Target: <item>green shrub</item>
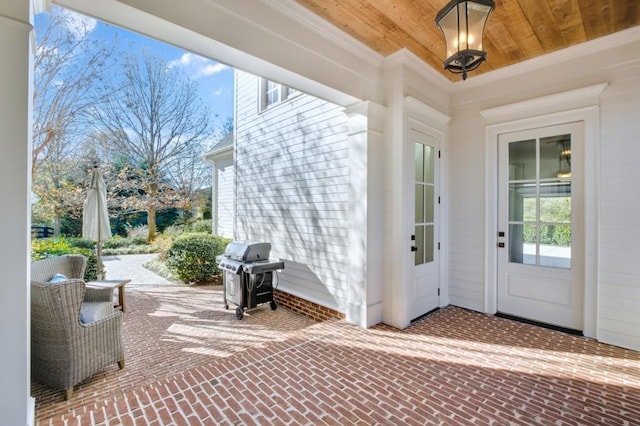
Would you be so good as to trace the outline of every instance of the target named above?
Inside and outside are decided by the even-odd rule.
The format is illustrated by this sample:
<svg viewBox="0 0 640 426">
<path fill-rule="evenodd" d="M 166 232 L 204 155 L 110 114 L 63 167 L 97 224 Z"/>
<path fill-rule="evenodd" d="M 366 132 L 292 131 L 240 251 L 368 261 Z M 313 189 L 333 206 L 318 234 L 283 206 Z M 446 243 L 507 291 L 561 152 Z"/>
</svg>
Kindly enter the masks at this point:
<svg viewBox="0 0 640 426">
<path fill-rule="evenodd" d="M 33 261 L 69 254 L 79 254 L 87 257 L 87 262 L 84 277 L 85 281 L 93 281 L 97 279 L 98 265 L 98 258 L 94 251 L 90 248 L 95 246 L 95 242 L 85 239 L 58 237 L 53 238 L 39 239 L 32 241 L 32 248 L 31 252 Z"/>
<path fill-rule="evenodd" d="M 182 234 L 183 234 L 184 230 L 182 225 L 172 225 L 167 227 L 162 231 L 162 235 L 172 237 L 176 237 Z"/>
<path fill-rule="evenodd" d="M 146 254 L 155 252 L 152 245 L 146 244 L 144 245 L 132 245 L 116 248 L 112 248 L 104 249 L 103 247 L 102 253 L 104 256 L 115 255 L 140 254 Z"/>
<path fill-rule="evenodd" d="M 141 236 L 129 237 L 126 238 L 118 235 L 116 235 L 103 242 L 102 249 L 114 249 L 127 247 L 134 246 L 142 246 L 147 245 L 146 238 Z"/>
<path fill-rule="evenodd" d="M 223 252 L 230 240 L 222 237 L 216 236 L 206 233 L 187 233 L 180 236 L 174 240 L 167 254 L 167 265 L 172 272 L 182 281 L 186 283 L 192 283 L 210 280 L 216 275 L 221 274 L 215 261 L 215 257 Z"/>
<path fill-rule="evenodd" d="M 205 233 L 212 234 L 212 220 L 198 220 L 191 223 L 187 226 L 186 232 L 197 233 Z"/>
<path fill-rule="evenodd" d="M 160 259 L 164 261 L 167 259 L 167 254 L 173 242 L 177 235 L 170 233 L 163 232 L 155 238 L 151 245 L 152 251 L 160 254 Z"/>
<path fill-rule="evenodd" d="M 127 228 L 127 236 L 130 238 L 136 238 L 138 237 L 146 239 L 148 235 L 148 229 L 147 225 L 138 225 L 136 226 Z"/>
</svg>

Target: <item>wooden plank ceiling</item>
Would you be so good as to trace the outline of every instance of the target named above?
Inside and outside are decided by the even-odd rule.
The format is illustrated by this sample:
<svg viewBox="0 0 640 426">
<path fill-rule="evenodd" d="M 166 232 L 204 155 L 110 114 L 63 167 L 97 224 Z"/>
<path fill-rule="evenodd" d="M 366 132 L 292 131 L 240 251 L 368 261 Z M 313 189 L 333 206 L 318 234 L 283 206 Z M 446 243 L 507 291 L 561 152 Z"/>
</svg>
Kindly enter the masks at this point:
<svg viewBox="0 0 640 426">
<path fill-rule="evenodd" d="M 495 0 L 496 7 L 489 17 L 484 35 L 484 47 L 487 52 L 487 60 L 476 70 L 470 73 L 470 77 L 626 29 L 640 24 L 640 0 Z M 445 6 L 449 0 L 296 0 L 301 4 L 384 56 L 391 54 L 402 48 L 407 48 L 452 81 L 459 80 L 460 76 L 444 70 L 445 48 L 444 37 L 435 24 L 435 18 L 439 10 Z"/>
</svg>

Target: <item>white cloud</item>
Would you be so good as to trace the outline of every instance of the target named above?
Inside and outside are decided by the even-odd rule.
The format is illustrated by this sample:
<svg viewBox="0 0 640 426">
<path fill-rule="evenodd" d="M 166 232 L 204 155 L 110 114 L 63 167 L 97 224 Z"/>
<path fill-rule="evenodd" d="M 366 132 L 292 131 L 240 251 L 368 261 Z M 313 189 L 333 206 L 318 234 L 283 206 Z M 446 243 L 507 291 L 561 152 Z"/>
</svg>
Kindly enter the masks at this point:
<svg viewBox="0 0 640 426">
<path fill-rule="evenodd" d="M 97 24 L 97 20 L 71 11 L 66 9 L 62 9 L 60 13 L 64 16 L 63 22 L 68 32 L 69 32 L 77 38 L 91 32 L 96 28 Z"/>
<path fill-rule="evenodd" d="M 213 95 L 216 96 L 221 96 L 226 94 L 229 92 L 228 89 L 222 86 L 212 92 Z"/>
<path fill-rule="evenodd" d="M 218 73 L 228 68 L 226 65 L 207 59 L 201 57 L 191 53 L 185 53 L 178 59 L 169 62 L 168 67 L 172 68 L 176 67 L 183 68 L 187 74 L 196 79 L 206 76 L 210 76 Z"/>
<path fill-rule="evenodd" d="M 169 68 L 179 67 L 183 67 L 188 66 L 192 59 L 193 55 L 190 53 L 185 53 L 178 59 L 169 62 L 168 65 Z"/>
<path fill-rule="evenodd" d="M 218 73 L 228 68 L 226 65 L 219 63 L 212 63 L 214 64 L 209 64 L 203 67 L 199 70 L 201 75 L 206 76 L 213 75 Z"/>
</svg>

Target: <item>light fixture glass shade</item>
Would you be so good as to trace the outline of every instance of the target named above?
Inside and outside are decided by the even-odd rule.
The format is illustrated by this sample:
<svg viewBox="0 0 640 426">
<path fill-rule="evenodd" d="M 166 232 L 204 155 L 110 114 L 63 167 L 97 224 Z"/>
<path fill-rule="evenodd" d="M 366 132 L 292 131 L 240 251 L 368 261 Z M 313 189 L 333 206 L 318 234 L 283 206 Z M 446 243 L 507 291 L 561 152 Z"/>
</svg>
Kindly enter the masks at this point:
<svg viewBox="0 0 640 426">
<path fill-rule="evenodd" d="M 436 18 L 436 24 L 444 34 L 448 58 L 444 62 L 444 67 L 454 73 L 462 73 L 465 80 L 467 72 L 475 69 L 486 59 L 486 54 L 483 50 L 483 32 L 489 13 L 494 9 L 494 2 L 490 0 L 453 0 L 439 12 Z"/>
</svg>

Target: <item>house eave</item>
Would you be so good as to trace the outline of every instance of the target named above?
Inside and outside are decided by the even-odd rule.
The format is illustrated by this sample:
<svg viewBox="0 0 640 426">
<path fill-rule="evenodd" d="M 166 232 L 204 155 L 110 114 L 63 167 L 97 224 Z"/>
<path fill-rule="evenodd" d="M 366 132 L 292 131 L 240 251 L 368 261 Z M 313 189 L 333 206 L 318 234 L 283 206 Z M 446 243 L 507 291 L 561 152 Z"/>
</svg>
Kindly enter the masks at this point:
<svg viewBox="0 0 640 426">
<path fill-rule="evenodd" d="M 202 155 L 202 159 L 212 164 L 223 159 L 233 157 L 233 145 L 229 145 L 216 149 L 214 149 Z"/>
</svg>

